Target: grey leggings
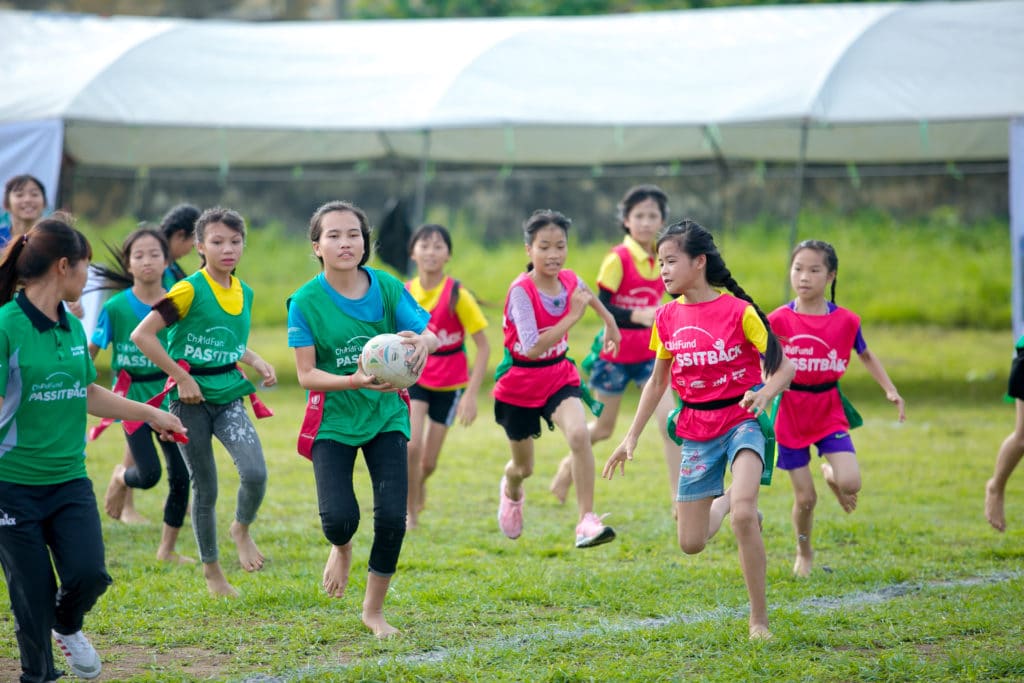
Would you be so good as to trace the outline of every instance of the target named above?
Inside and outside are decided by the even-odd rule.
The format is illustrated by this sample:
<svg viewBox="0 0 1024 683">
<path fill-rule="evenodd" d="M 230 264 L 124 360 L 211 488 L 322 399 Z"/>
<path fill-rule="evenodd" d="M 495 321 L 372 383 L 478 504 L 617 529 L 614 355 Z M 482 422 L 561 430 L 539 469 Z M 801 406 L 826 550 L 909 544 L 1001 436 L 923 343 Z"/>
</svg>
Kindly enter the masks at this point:
<svg viewBox="0 0 1024 683">
<path fill-rule="evenodd" d="M 212 444 L 214 435 L 224 445 L 239 472 L 240 482 L 237 498 L 235 518 L 239 523 L 247 525 L 253 522 L 265 494 L 267 474 L 261 443 L 252 423 L 245 411 L 242 398 L 227 404 L 218 405 L 205 402 L 191 405 L 172 400 L 169 407 L 171 413 L 179 417 L 188 430 L 189 443 L 179 445 L 190 475 L 193 493 L 192 523 L 202 563 L 212 563 L 218 560 L 215 506 L 218 494 L 217 473 Z"/>
</svg>

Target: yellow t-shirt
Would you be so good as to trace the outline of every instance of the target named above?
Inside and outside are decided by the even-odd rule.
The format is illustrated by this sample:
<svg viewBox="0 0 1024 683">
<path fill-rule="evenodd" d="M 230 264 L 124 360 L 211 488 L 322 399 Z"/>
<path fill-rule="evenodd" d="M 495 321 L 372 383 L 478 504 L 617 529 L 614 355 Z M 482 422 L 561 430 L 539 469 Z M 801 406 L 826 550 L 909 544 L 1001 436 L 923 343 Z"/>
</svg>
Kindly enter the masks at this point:
<svg viewBox="0 0 1024 683">
<path fill-rule="evenodd" d="M 745 309 L 742 320 L 744 335 L 761 354 L 765 353 L 767 347 L 768 333 L 763 322 L 752 305 L 748 305 Z M 649 348 L 656 351 L 656 358 L 664 360 L 673 359 L 673 354 L 666 350 L 659 337 L 656 324 L 652 329 L 651 341 Z M 674 301 L 685 304 L 685 298 L 681 296 Z M 723 293 L 723 295 L 732 295 Z"/>
<path fill-rule="evenodd" d="M 656 257 L 647 252 L 642 245 L 627 234 L 622 242 L 628 249 L 638 273 L 645 279 L 651 280 L 659 278 L 660 272 Z M 597 279 L 598 286 L 607 291 L 614 292 L 618 290 L 623 277 L 622 261 L 615 251 L 610 251 L 604 258 L 601 264 Z M 652 244 L 652 253 L 656 253 L 654 249 Z"/>
<path fill-rule="evenodd" d="M 460 286 L 455 309 L 455 313 L 467 336 L 471 336 L 487 327 L 487 321 L 482 312 L 476 299 L 467 288 Z M 410 281 L 409 290 L 416 302 L 426 310 L 431 311 L 438 303 L 444 284 L 445 280 L 429 290 L 423 288 L 418 277 Z"/>
<path fill-rule="evenodd" d="M 232 275 L 230 288 L 225 288 L 211 278 L 204 267 L 201 271 L 216 299 L 223 310 L 230 315 L 237 315 L 241 313 L 244 303 L 244 296 L 240 280 Z M 194 287 L 186 280 L 181 280 L 174 284 L 165 297 L 174 305 L 179 315 L 179 319 L 186 317 L 194 299 Z"/>
</svg>

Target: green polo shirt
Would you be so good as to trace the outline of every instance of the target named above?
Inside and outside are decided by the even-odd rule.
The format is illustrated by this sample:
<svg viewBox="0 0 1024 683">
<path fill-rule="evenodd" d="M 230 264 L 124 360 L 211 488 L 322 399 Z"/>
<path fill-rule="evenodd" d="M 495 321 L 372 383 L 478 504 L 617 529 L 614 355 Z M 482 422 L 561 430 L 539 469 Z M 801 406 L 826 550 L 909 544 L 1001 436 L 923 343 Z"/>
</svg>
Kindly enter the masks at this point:
<svg viewBox="0 0 1024 683">
<path fill-rule="evenodd" d="M 58 310 L 59 321 L 50 320 L 19 291 L 13 300 L 0 307 L 0 397 L 4 398 L 0 411 L 0 481 L 29 485 L 58 484 L 87 476 L 85 465 L 85 445 L 87 410 L 87 388 L 96 378 L 96 371 L 87 349 L 87 341 L 82 325 L 76 317 L 67 315 L 63 306 Z"/>
</svg>

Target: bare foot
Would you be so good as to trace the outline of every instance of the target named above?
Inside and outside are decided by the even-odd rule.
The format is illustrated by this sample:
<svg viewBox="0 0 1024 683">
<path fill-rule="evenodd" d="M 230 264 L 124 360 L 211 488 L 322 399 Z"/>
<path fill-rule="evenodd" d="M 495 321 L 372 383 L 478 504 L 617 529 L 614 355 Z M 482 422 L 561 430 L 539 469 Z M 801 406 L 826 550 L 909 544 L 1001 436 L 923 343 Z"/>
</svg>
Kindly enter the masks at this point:
<svg viewBox="0 0 1024 683">
<path fill-rule="evenodd" d="M 104 507 L 107 515 L 116 520 L 121 517 L 123 510 L 128 488 L 124 481 L 124 475 L 126 468 L 121 464 L 115 465 L 115 467 L 106 491 L 105 496 Z"/>
<path fill-rule="evenodd" d="M 181 555 L 175 551 L 167 551 L 161 548 L 157 551 L 156 556 L 159 561 L 166 562 L 170 564 L 188 565 L 195 564 L 195 559 L 190 557 Z"/>
<path fill-rule="evenodd" d="M 418 528 L 418 515 L 416 512 L 408 511 L 406 519 L 406 530 L 412 530 Z"/>
<path fill-rule="evenodd" d="M 560 504 L 565 504 L 569 490 L 572 484 L 572 477 L 571 468 L 568 468 L 560 466 L 559 469 L 553 477 L 549 486 L 549 491 L 556 497 Z"/>
<path fill-rule="evenodd" d="M 993 528 L 1000 532 L 1005 532 L 1006 526 L 1004 508 L 1004 492 L 996 489 L 991 479 L 986 483 L 985 494 L 985 515 L 988 521 Z"/>
<path fill-rule="evenodd" d="M 129 525 L 139 525 L 148 524 L 149 520 L 138 512 L 133 506 L 130 506 L 126 503 L 119 518 L 122 523 Z"/>
<path fill-rule="evenodd" d="M 793 568 L 793 574 L 799 578 L 808 578 L 811 572 L 813 561 L 813 554 L 804 555 L 798 550 Z"/>
<path fill-rule="evenodd" d="M 240 563 L 243 569 L 250 572 L 259 571 L 263 566 L 265 557 L 261 554 L 249 533 L 248 526 L 240 523 L 237 520 L 232 522 L 230 529 L 230 534 L 236 545 Z"/>
<path fill-rule="evenodd" d="M 238 597 L 239 593 L 227 580 L 218 562 L 204 563 L 204 576 L 207 583 L 208 591 L 213 595 L 218 595 L 228 597 Z"/>
<path fill-rule="evenodd" d="M 342 598 L 346 589 L 350 566 L 352 545 L 349 543 L 343 546 L 332 546 L 323 574 L 323 586 L 329 597 Z"/>
<path fill-rule="evenodd" d="M 378 639 L 384 639 L 398 635 L 400 631 L 388 623 L 385 619 L 382 612 L 369 612 L 364 609 L 362 613 L 362 621 Z"/>
<path fill-rule="evenodd" d="M 751 625 L 749 629 L 749 638 L 751 641 L 760 640 L 764 641 L 771 640 L 773 636 L 766 624 L 759 624 L 755 625 Z"/>
<path fill-rule="evenodd" d="M 821 469 L 826 482 L 836 497 L 843 510 L 848 513 L 856 509 L 857 501 L 857 494 L 847 494 L 841 491 L 834 479 L 834 472 L 832 466 L 827 462 L 821 464 Z"/>
</svg>

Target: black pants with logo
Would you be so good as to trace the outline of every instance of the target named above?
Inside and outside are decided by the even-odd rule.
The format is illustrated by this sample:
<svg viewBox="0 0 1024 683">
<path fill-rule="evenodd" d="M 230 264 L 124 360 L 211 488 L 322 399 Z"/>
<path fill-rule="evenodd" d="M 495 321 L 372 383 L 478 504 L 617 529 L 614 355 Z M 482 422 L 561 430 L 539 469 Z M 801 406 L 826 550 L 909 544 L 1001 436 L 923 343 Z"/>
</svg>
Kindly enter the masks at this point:
<svg viewBox="0 0 1024 683">
<path fill-rule="evenodd" d="M 22 668 L 21 683 L 34 683 L 53 680 L 58 676 L 54 665 L 51 628 L 65 635 L 81 630 L 85 615 L 112 582 L 106 570 L 100 518 L 91 482 L 87 477 L 53 485 L 24 485 L 0 482 L 0 562 L 3 568 L 14 618 Z"/>
</svg>

